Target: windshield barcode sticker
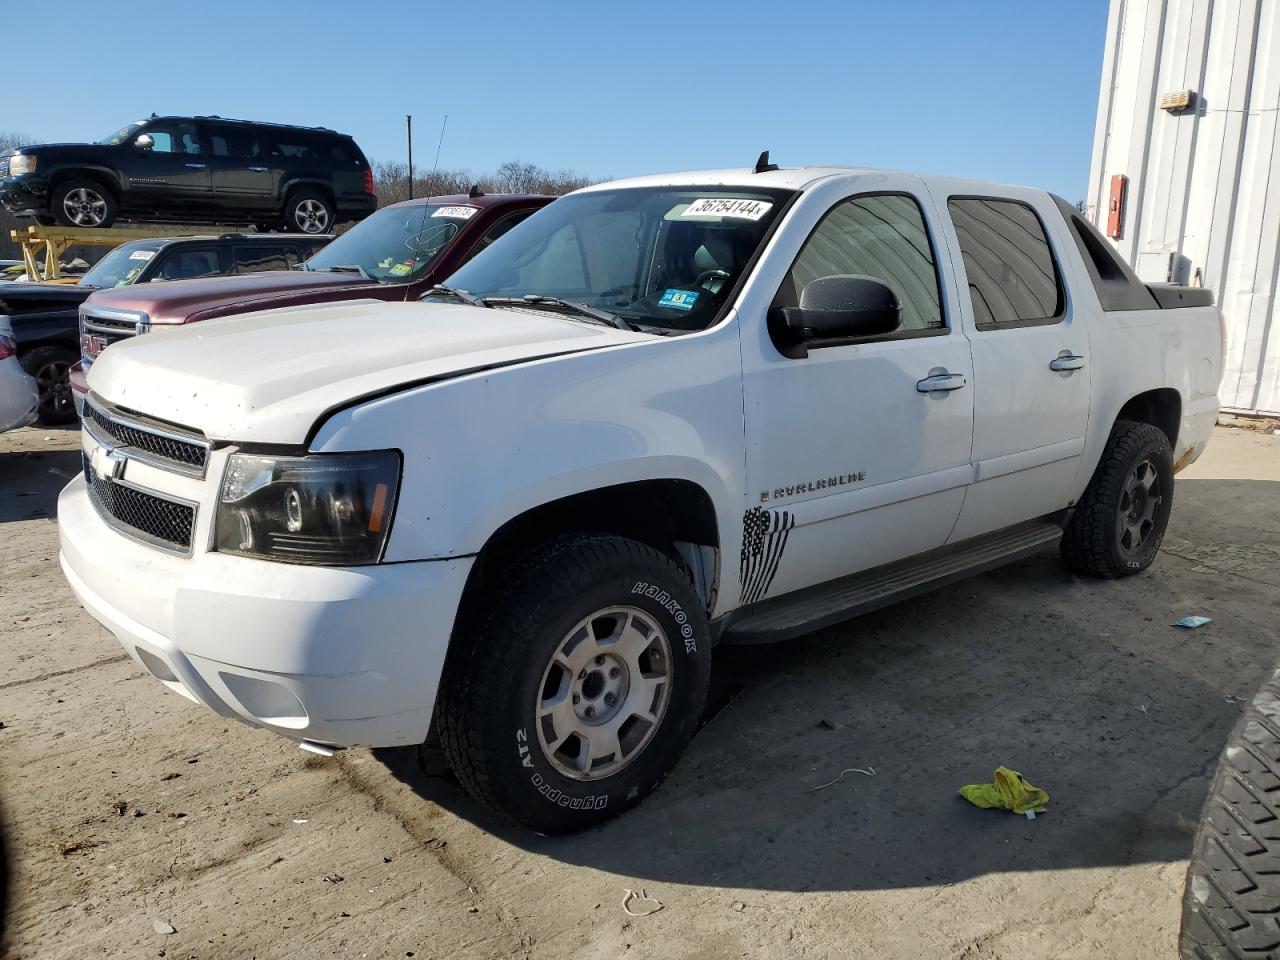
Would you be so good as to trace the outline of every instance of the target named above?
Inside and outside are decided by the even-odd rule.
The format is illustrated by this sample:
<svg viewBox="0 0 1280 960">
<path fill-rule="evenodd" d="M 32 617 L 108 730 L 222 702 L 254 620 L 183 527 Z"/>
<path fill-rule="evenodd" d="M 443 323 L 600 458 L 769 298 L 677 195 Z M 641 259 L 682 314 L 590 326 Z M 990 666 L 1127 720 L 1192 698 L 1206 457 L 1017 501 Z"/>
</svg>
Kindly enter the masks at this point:
<svg viewBox="0 0 1280 960">
<path fill-rule="evenodd" d="M 150 261 L 154 255 L 154 251 L 150 250 L 135 250 L 129 256 L 129 260 Z"/>
<path fill-rule="evenodd" d="M 438 207 L 431 215 L 433 217 L 445 217 L 457 219 L 470 219 L 478 212 L 478 208 L 467 206 L 454 205 Z"/>
<path fill-rule="evenodd" d="M 692 202 L 679 216 L 684 217 L 713 217 L 739 219 L 754 221 L 761 219 L 773 206 L 772 202 L 765 201 L 730 198 L 701 198 Z"/>
</svg>

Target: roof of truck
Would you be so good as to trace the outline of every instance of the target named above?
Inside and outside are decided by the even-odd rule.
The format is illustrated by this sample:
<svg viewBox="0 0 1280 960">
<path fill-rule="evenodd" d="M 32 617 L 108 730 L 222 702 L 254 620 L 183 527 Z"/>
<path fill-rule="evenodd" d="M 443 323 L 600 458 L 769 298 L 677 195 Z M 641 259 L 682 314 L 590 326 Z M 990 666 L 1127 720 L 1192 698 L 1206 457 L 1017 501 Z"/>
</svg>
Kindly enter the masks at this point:
<svg viewBox="0 0 1280 960">
<path fill-rule="evenodd" d="M 583 188 L 581 192 L 609 189 L 672 186 L 728 186 L 737 188 L 752 187 L 798 190 L 825 179 L 855 175 L 870 176 L 888 174 L 918 177 L 927 183 L 971 191 L 985 186 L 997 193 L 1026 189 L 1014 185 L 922 174 L 914 172 L 849 166 L 822 165 L 814 166 L 780 168 L 756 173 L 752 167 L 744 167 L 667 173 L 630 178 L 597 184 Z"/>
</svg>

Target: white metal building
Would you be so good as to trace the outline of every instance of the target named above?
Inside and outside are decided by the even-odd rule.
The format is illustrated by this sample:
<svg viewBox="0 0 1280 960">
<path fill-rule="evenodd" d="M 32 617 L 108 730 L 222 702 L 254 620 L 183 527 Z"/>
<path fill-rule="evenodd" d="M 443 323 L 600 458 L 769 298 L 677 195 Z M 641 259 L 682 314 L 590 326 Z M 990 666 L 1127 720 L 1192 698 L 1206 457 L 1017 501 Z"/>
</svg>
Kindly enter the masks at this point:
<svg viewBox="0 0 1280 960">
<path fill-rule="evenodd" d="M 1111 0 L 1087 203 L 1088 216 L 1108 235 L 1144 280 L 1196 283 L 1212 288 L 1227 320 L 1228 348 L 1220 399 L 1225 411 L 1280 414 L 1280 320 L 1276 317 L 1280 275 L 1280 0 Z"/>
</svg>

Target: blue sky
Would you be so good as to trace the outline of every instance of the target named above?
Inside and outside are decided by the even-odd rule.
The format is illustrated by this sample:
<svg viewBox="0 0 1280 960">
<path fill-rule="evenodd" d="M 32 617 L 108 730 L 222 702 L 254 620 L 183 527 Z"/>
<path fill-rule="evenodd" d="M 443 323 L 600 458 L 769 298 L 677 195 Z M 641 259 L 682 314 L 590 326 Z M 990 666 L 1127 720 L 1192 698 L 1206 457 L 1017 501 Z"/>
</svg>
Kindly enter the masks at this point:
<svg viewBox="0 0 1280 960">
<path fill-rule="evenodd" d="M 372 160 L 404 159 L 404 113 L 414 114 L 416 166 L 431 165 L 443 115 L 450 117 L 439 165 L 480 172 L 513 158 L 602 178 L 703 167 L 748 165 L 764 147 L 783 165 L 834 163 L 891 167 L 1037 185 L 1079 200 L 1087 181 L 1108 0 L 870 0 L 719 3 L 696 0 L 432 3 L 403 0 L 197 3 L 61 0 L 57 20 L 79 39 L 62 69 L 54 69 L 47 43 L 6 44 L 5 75 L 33 78 L 23 94 L 6 96 L 0 126 L 47 140 L 94 140 L 150 112 L 208 114 L 329 126 L 353 134 Z"/>
</svg>

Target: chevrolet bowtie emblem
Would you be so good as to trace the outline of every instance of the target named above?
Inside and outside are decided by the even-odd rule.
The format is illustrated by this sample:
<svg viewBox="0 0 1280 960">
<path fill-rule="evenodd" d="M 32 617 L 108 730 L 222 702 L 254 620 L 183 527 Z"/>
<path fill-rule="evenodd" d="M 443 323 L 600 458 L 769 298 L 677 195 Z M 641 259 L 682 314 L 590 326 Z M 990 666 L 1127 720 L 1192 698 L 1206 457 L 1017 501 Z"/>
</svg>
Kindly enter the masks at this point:
<svg viewBox="0 0 1280 960">
<path fill-rule="evenodd" d="M 90 462 L 95 474 L 103 478 L 119 479 L 123 476 L 127 460 L 112 447 L 103 445 L 94 449 L 90 456 Z"/>
</svg>

